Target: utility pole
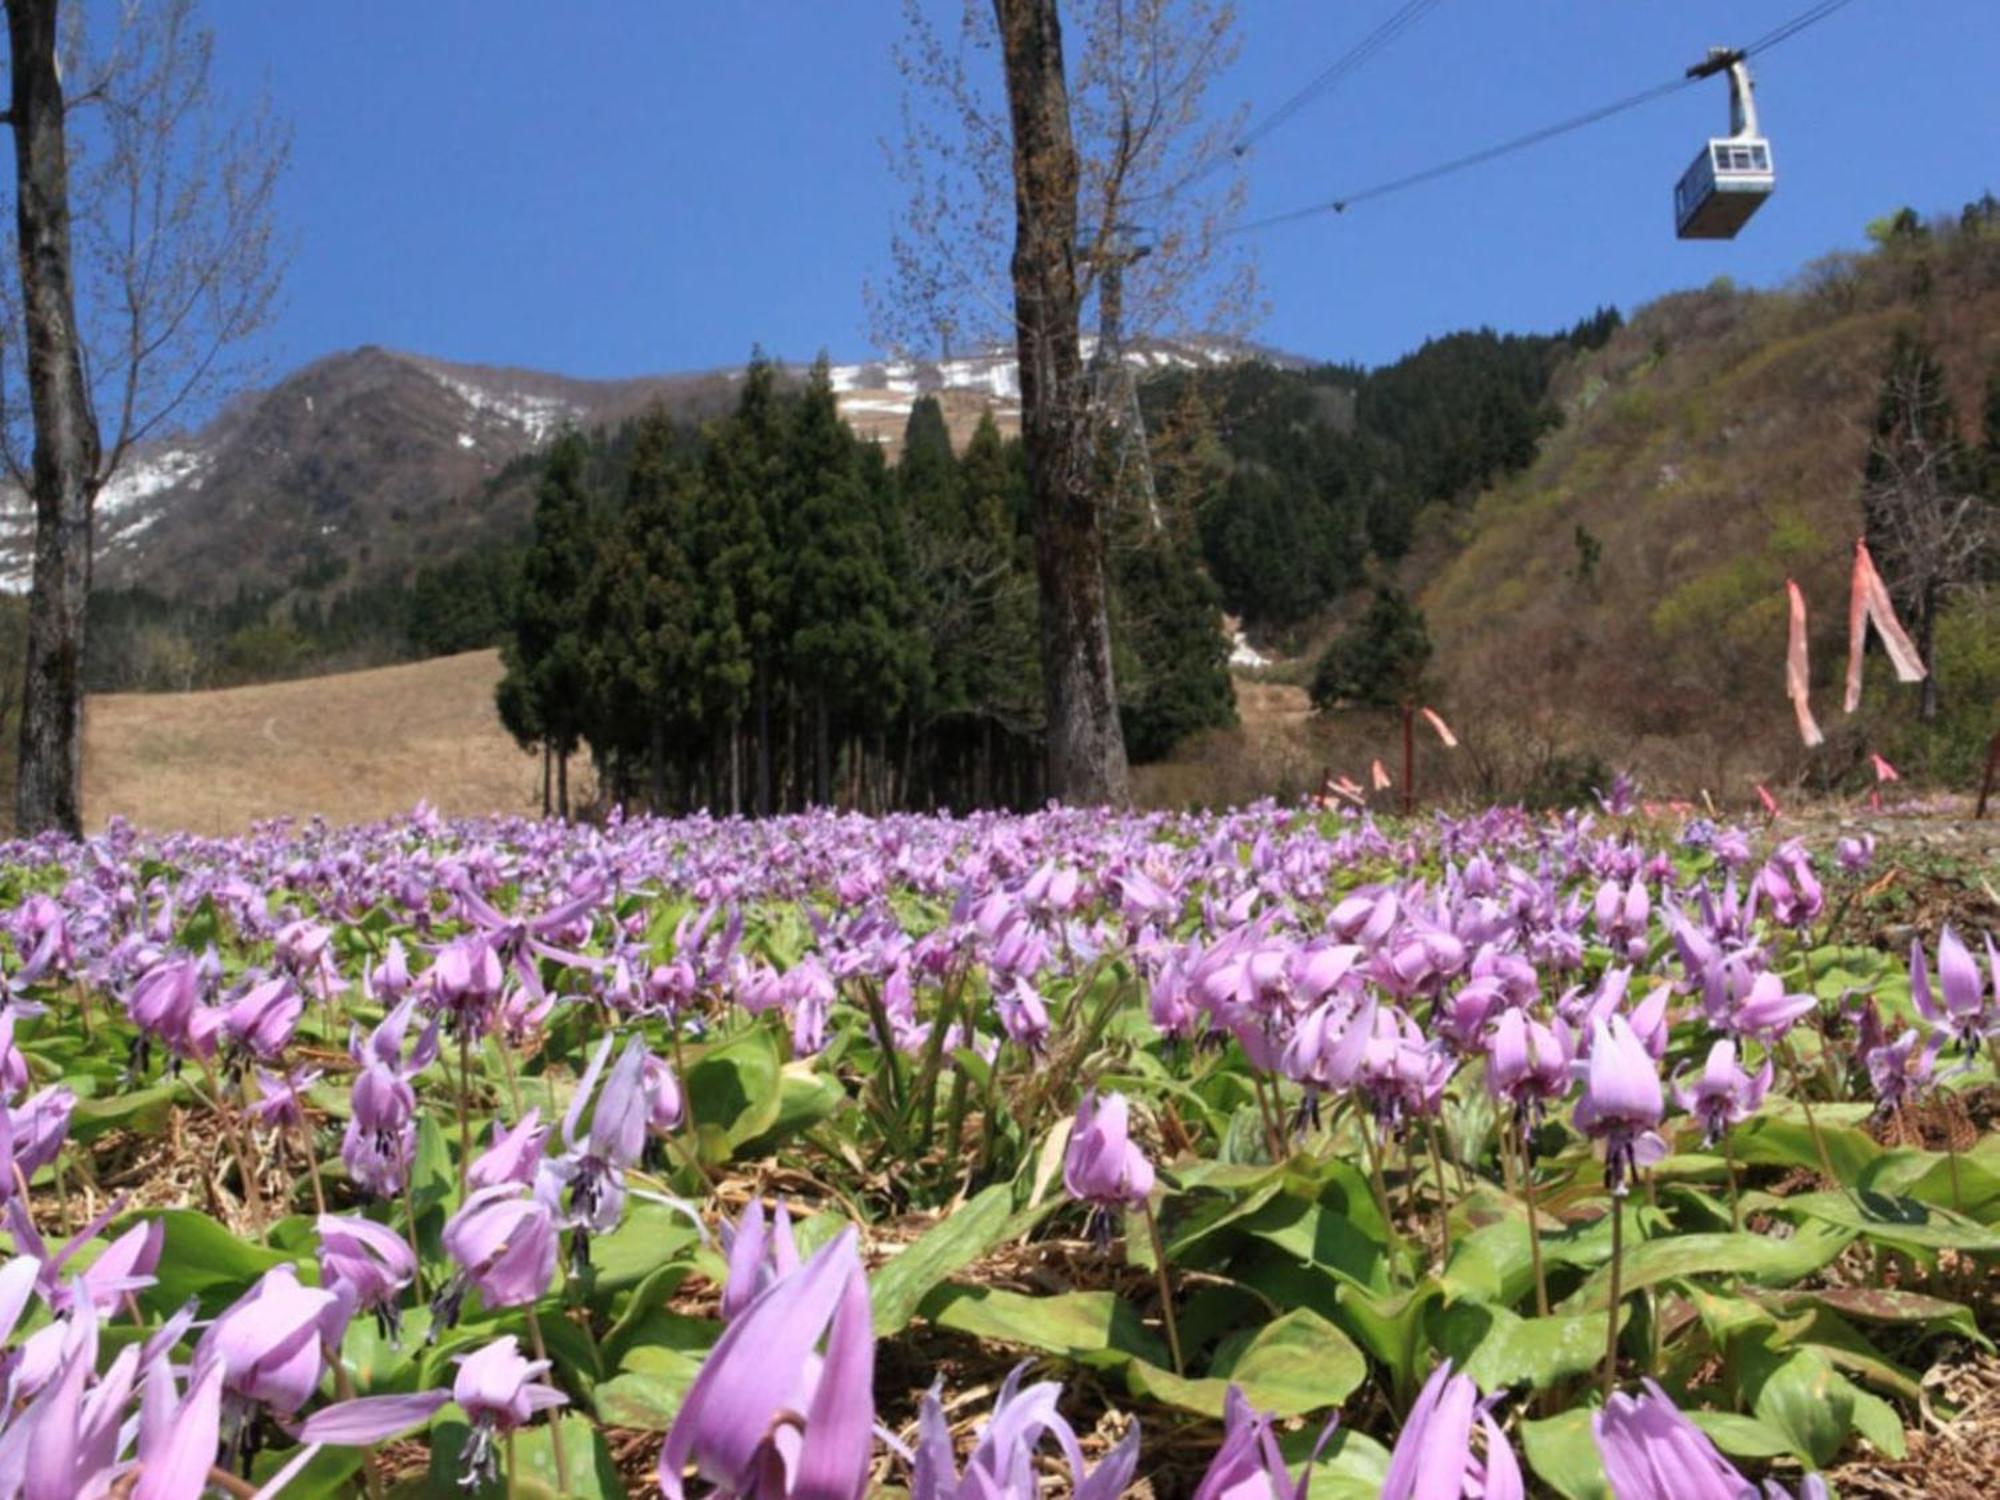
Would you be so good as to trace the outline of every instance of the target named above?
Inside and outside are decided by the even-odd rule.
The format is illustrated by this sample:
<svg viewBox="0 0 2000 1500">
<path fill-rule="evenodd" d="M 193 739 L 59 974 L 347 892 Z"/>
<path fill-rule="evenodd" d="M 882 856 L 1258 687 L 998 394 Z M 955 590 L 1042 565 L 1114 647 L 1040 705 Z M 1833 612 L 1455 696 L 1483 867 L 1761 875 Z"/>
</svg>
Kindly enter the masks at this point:
<svg viewBox="0 0 2000 1500">
<path fill-rule="evenodd" d="M 1123 270 L 1149 254 L 1152 246 L 1143 243 L 1133 225 L 1117 222 L 1101 242 L 1080 244 L 1079 255 L 1096 266 L 1098 272 L 1099 334 L 1091 364 L 1093 395 L 1100 418 L 1112 432 L 1116 447 L 1115 492 L 1122 492 L 1128 468 L 1136 472 L 1136 482 L 1155 532 L 1163 529 L 1145 424 L 1133 372 L 1124 357 L 1122 328 Z"/>
</svg>

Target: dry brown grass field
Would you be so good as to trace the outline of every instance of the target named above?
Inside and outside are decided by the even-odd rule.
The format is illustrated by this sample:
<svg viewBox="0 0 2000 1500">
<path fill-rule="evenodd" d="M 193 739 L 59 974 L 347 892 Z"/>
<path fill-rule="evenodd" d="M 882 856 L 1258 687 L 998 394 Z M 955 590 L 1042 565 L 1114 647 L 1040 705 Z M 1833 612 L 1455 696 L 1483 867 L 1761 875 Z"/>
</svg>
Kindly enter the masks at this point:
<svg viewBox="0 0 2000 1500">
<path fill-rule="evenodd" d="M 539 808 L 539 760 L 517 748 L 498 722 L 492 696 L 501 671 L 497 652 L 483 651 L 401 666 L 252 687 L 183 694 L 124 694 L 93 697 L 86 708 L 86 825 L 95 830 L 116 814 L 146 828 L 229 835 L 269 816 L 322 814 L 334 822 L 366 821 L 406 810 L 421 798 L 447 813 L 532 812 Z"/>
</svg>

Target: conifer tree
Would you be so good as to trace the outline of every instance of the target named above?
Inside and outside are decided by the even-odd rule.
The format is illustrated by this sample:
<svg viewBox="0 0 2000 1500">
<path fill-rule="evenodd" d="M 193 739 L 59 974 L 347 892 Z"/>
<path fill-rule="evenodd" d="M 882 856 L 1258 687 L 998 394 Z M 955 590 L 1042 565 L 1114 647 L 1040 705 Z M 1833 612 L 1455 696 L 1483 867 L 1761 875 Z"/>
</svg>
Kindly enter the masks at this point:
<svg viewBox="0 0 2000 1500">
<path fill-rule="evenodd" d="M 583 436 L 571 430 L 560 436 L 549 452 L 538 494 L 531 535 L 514 601 L 512 637 L 503 653 L 508 678 L 519 679 L 513 688 L 504 684 L 500 701 L 518 724 L 531 724 L 556 762 L 558 812 L 568 817 L 567 761 L 579 744 L 585 729 L 588 685 L 585 660 L 584 609 L 595 560 L 595 515 L 586 481 L 587 445 Z"/>
</svg>

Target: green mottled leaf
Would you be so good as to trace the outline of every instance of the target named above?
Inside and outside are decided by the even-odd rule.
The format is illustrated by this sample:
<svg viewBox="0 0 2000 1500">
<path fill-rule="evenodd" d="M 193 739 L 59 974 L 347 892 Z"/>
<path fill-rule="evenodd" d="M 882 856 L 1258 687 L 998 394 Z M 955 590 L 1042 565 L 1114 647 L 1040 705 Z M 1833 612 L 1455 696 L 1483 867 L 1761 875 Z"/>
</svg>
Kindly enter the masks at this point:
<svg viewBox="0 0 2000 1500">
<path fill-rule="evenodd" d="M 687 1093 L 701 1137 L 704 1158 L 720 1149 L 724 1161 L 741 1145 L 770 1131 L 779 1120 L 782 1066 L 777 1039 L 767 1027 L 759 1026 L 708 1049 L 688 1070 Z"/>
<path fill-rule="evenodd" d="M 1133 1307 L 1109 1292 L 1078 1292 L 1032 1297 L 995 1288 L 949 1284 L 935 1288 L 920 1304 L 919 1312 L 938 1326 L 981 1338 L 1019 1345 L 1094 1363 L 1118 1363 L 1099 1356 L 1136 1356 L 1162 1365 L 1168 1361 L 1163 1341 L 1144 1326 Z"/>
<path fill-rule="evenodd" d="M 1684 1414 L 1714 1441 L 1718 1449 L 1730 1457 L 1748 1459 L 1767 1459 L 1783 1456 L 1790 1452 L 1790 1444 L 1786 1438 L 1755 1418 L 1738 1413 L 1689 1408 Z"/>
<path fill-rule="evenodd" d="M 1788 1239 L 1777 1239 L 1745 1232 L 1680 1235 L 1625 1245 L 1622 1285 L 1627 1293 L 1664 1281 L 1685 1277 L 1724 1275 L 1735 1276 L 1764 1284 L 1791 1284 L 1829 1264 L 1854 1237 L 1848 1232 L 1832 1227 L 1801 1230 Z M 1564 1301 L 1560 1311 L 1572 1314 L 1604 1309 L 1609 1295 L 1610 1267 L 1595 1272 L 1578 1291 Z"/>
<path fill-rule="evenodd" d="M 591 1241 L 591 1260 L 594 1271 L 593 1291 L 604 1292 L 630 1286 L 682 1257 L 699 1240 L 699 1229 L 689 1215 L 663 1204 L 636 1199 L 629 1203 L 623 1222 L 614 1231 Z"/>
<path fill-rule="evenodd" d="M 1034 1218 L 1019 1221 L 1013 1209 L 1013 1187 L 1004 1183 L 987 1188 L 952 1213 L 947 1214 L 870 1278 L 875 1332 L 882 1338 L 902 1330 L 937 1285 L 1032 1225 L 1052 1204 L 1030 1212 Z"/>
<path fill-rule="evenodd" d="M 1239 1387 L 1253 1408 L 1291 1417 L 1337 1405 L 1366 1379 L 1366 1359 L 1338 1328 L 1308 1309 L 1297 1309 L 1260 1328 L 1228 1365 L 1202 1378 L 1181 1378 L 1151 1361 L 1135 1360 L 1128 1369 L 1128 1379 L 1135 1393 L 1214 1418 L 1221 1418 L 1229 1386 Z"/>
<path fill-rule="evenodd" d="M 1465 1302 L 1448 1309 L 1439 1320 L 1439 1345 L 1484 1392 L 1525 1383 L 1539 1390 L 1598 1367 L 1604 1358 L 1607 1319 L 1603 1313 L 1525 1319 L 1506 1309 Z M 1621 1324 L 1630 1317 L 1630 1304 L 1621 1313 Z"/>
<path fill-rule="evenodd" d="M 1550 1419 L 1523 1421 L 1520 1428 L 1522 1453 L 1535 1475 L 1566 1500 L 1613 1500 L 1590 1428 L 1592 1412 L 1586 1408 L 1574 1408 Z"/>
<path fill-rule="evenodd" d="M 2000 1252 L 2000 1233 L 1948 1209 L 1910 1198 L 1861 1191 L 1851 1197 L 1841 1192 L 1820 1192 L 1770 1200 L 1770 1206 L 1778 1211 L 1804 1216 L 1857 1232 L 1871 1241 L 1906 1250 L 1951 1249 L 1991 1254 Z"/>
</svg>

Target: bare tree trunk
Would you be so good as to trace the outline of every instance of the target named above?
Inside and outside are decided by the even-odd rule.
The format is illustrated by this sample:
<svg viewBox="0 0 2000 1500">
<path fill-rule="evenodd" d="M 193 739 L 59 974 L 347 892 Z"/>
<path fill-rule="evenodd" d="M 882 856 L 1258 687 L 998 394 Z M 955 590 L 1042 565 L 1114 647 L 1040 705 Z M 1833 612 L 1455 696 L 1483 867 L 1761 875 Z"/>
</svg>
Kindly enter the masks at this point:
<svg viewBox="0 0 2000 1500">
<path fill-rule="evenodd" d="M 1079 164 L 1072 134 L 1056 0 L 993 0 L 1003 51 L 1013 139 L 1017 231 L 1012 263 L 1024 440 L 1032 501 L 1040 607 L 1041 650 L 1047 699 L 1047 769 L 1051 793 L 1070 803 L 1123 803 L 1129 799 L 1128 765 L 1117 708 L 1109 632 L 1105 529 L 1092 478 L 1089 399 L 1078 339 L 1080 301 L 1075 270 Z"/>
<path fill-rule="evenodd" d="M 570 809 L 567 774 L 569 755 L 566 751 L 557 756 L 557 798 L 558 812 L 561 819 L 567 823 L 570 816 Z"/>
<path fill-rule="evenodd" d="M 544 739 L 542 743 L 542 775 L 541 808 L 542 817 L 547 819 L 552 809 L 553 748 L 552 741 Z"/>
<path fill-rule="evenodd" d="M 6 118 L 13 127 L 17 175 L 17 231 L 34 440 L 30 486 L 37 514 L 16 803 L 19 832 L 81 832 L 82 684 L 86 615 L 92 564 L 92 512 L 100 441 L 84 376 L 73 294 L 64 105 L 57 65 L 57 0 L 6 0 L 11 56 L 11 101 Z"/>
</svg>

